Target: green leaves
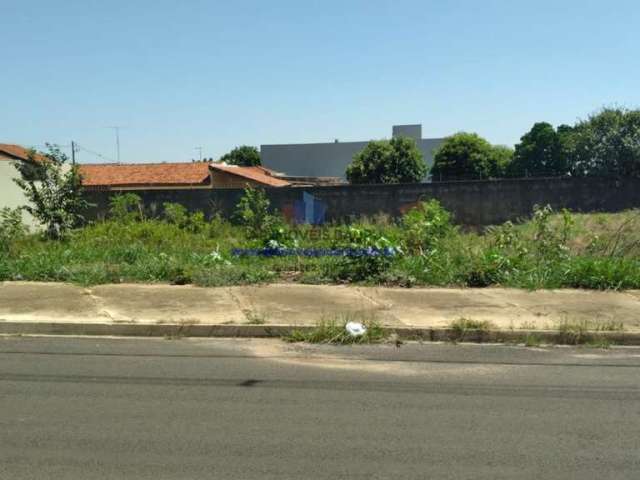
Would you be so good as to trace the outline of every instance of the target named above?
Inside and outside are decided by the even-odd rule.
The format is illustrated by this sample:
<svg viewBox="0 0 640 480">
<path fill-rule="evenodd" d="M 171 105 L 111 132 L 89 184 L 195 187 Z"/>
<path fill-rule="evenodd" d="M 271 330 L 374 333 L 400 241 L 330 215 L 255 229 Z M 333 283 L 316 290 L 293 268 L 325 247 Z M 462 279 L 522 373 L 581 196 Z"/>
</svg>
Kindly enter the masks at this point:
<svg viewBox="0 0 640 480">
<path fill-rule="evenodd" d="M 485 179 L 502 177 L 508 165 L 511 161 L 513 153 L 510 148 L 502 146 L 493 146 L 485 139 L 474 133 L 461 132 L 446 138 L 434 155 L 434 164 L 431 171 L 433 181 L 443 181 L 473 179 Z"/>
<path fill-rule="evenodd" d="M 219 160 L 219 162 L 223 162 L 230 165 L 247 166 L 257 166 L 261 165 L 261 161 L 259 152 L 257 148 L 252 146 L 240 146 L 235 148 L 230 152 L 222 156 Z"/>
<path fill-rule="evenodd" d="M 631 177 L 640 177 L 640 110 L 629 110 L 621 108 L 613 109 L 607 108 L 592 116 L 585 121 L 580 122 L 573 128 L 570 156 L 571 169 L 574 175 L 597 175 Z"/>
<path fill-rule="evenodd" d="M 432 199 L 426 202 L 422 202 L 417 206 L 413 208 L 404 215 L 402 219 L 402 225 L 406 244 L 410 252 L 420 254 L 434 250 L 442 239 L 458 231 L 453 225 L 451 215 L 448 211 L 444 209 L 436 199 Z"/>
<path fill-rule="evenodd" d="M 30 204 L 22 208 L 45 226 L 45 236 L 54 239 L 62 238 L 69 230 L 81 226 L 84 222 L 83 212 L 91 206 L 82 196 L 81 178 L 77 166 L 67 167 L 67 156 L 56 147 L 47 144 L 49 151 L 44 161 L 36 161 L 34 151 L 30 152 L 28 161 L 18 161 L 13 164 L 20 174 L 20 178 L 14 179 L 15 183 L 22 189 Z"/>
<path fill-rule="evenodd" d="M 346 175 L 351 184 L 368 184 L 383 183 L 387 184 L 420 182 L 426 175 L 427 169 L 424 159 L 414 140 L 404 137 L 397 137 L 390 140 L 370 141 L 363 150 L 355 155 L 352 162 L 347 168 Z"/>
</svg>

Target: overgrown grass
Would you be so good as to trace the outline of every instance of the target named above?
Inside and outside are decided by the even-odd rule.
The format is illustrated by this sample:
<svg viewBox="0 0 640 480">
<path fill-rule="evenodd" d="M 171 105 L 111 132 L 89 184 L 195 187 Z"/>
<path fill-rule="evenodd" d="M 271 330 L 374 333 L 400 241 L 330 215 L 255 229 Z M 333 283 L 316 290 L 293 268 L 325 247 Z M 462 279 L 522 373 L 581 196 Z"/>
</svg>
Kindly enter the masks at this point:
<svg viewBox="0 0 640 480">
<path fill-rule="evenodd" d="M 560 343 L 573 345 L 586 344 L 600 344 L 604 342 L 608 344 L 608 341 L 600 336 L 592 334 L 595 332 L 619 332 L 624 330 L 624 326 L 622 322 L 607 320 L 586 320 L 572 321 L 565 319 L 558 323 L 557 329 L 559 333 L 559 339 Z"/>
<path fill-rule="evenodd" d="M 291 281 L 307 283 L 355 283 L 392 285 L 408 287 L 425 285 L 473 287 L 502 286 L 533 289 L 547 288 L 627 289 L 640 287 L 640 211 L 632 211 L 610 214 L 571 214 L 538 207 L 530 220 L 517 224 L 507 223 L 477 231 L 464 231 L 453 225 L 451 217 L 436 201 L 427 202 L 397 221 L 384 216 L 355 220 L 348 225 L 329 224 L 318 227 L 288 224 L 282 219 L 262 211 L 247 224 L 235 224 L 217 217 L 207 222 L 202 214 L 189 214 L 177 205 L 165 205 L 166 215 L 161 219 L 145 218 L 141 207 L 130 199 L 130 205 L 115 203 L 113 217 L 74 231 L 62 240 L 46 240 L 37 233 L 26 234 L 19 226 L 14 215 L 7 213 L 0 220 L 0 280 L 67 281 L 85 285 L 125 282 L 188 284 L 207 286 L 237 285 L 278 281 Z M 306 256 L 240 257 L 231 255 L 234 248 L 262 248 L 266 246 L 276 251 L 280 248 L 330 248 L 391 249 L 395 255 L 351 257 L 310 257 Z M 244 204 L 243 210 L 255 208 Z"/>
<path fill-rule="evenodd" d="M 451 322 L 449 326 L 452 332 L 447 339 L 454 342 L 469 340 L 469 339 L 482 341 L 486 340 L 490 331 L 496 329 L 495 325 L 488 321 L 480 321 L 462 317 Z"/>
<path fill-rule="evenodd" d="M 366 344 L 382 342 L 385 338 L 384 332 L 381 323 L 374 319 L 357 320 L 357 318 L 350 315 L 340 317 L 328 320 L 321 320 L 316 326 L 309 330 L 294 330 L 287 335 L 282 337 L 285 341 L 294 343 L 297 342 L 339 344 Z M 346 329 L 346 324 L 350 321 L 361 321 L 366 328 L 366 332 L 360 336 L 354 336 L 348 333 Z"/>
</svg>

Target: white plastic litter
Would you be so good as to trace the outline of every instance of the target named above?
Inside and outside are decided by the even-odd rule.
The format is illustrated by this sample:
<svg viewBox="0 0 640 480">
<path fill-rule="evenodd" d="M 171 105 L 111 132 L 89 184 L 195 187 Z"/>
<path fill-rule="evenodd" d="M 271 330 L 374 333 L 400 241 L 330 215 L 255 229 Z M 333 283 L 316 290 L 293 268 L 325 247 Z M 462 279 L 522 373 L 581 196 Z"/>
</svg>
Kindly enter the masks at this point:
<svg viewBox="0 0 640 480">
<path fill-rule="evenodd" d="M 366 332 L 366 328 L 362 323 L 358 322 L 348 322 L 345 326 L 346 331 L 352 336 L 353 336 L 357 337 L 362 335 Z"/>
</svg>

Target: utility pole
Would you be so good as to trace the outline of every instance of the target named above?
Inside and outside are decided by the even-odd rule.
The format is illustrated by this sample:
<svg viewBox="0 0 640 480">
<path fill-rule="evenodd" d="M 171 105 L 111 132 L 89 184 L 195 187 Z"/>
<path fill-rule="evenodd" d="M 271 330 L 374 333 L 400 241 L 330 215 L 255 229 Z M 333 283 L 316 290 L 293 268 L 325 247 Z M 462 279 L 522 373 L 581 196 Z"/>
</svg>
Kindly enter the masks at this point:
<svg viewBox="0 0 640 480">
<path fill-rule="evenodd" d="M 199 159 L 201 163 L 202 161 L 202 153 L 203 147 L 199 146 L 201 147 L 196 147 L 195 149 L 199 151 Z"/>
<path fill-rule="evenodd" d="M 74 141 L 71 141 L 71 156 L 72 166 L 75 166 L 76 162 L 76 145 Z"/>
<path fill-rule="evenodd" d="M 120 126 L 113 126 L 109 127 L 106 127 L 115 130 L 116 140 L 117 159 L 117 163 L 120 163 L 120 147 L 119 134 Z"/>
</svg>

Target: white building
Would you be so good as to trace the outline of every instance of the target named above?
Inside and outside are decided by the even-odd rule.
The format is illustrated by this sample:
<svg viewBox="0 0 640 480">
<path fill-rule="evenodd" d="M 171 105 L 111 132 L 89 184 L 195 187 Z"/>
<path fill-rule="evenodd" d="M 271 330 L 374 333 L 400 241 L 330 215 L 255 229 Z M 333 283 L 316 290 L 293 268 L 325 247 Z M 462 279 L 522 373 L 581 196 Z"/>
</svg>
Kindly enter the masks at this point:
<svg viewBox="0 0 640 480">
<path fill-rule="evenodd" d="M 343 142 L 336 140 L 334 142 L 322 143 L 261 145 L 260 150 L 261 161 L 264 166 L 291 176 L 310 177 L 334 177 L 345 178 L 347 166 L 351 163 L 354 155 L 364 149 L 369 141 Z M 440 138 L 422 138 L 422 125 L 397 125 L 392 127 L 392 137 L 400 136 L 412 138 L 422 153 L 428 167 L 432 167 L 434 151 L 440 146 L 444 139 Z"/>
</svg>

